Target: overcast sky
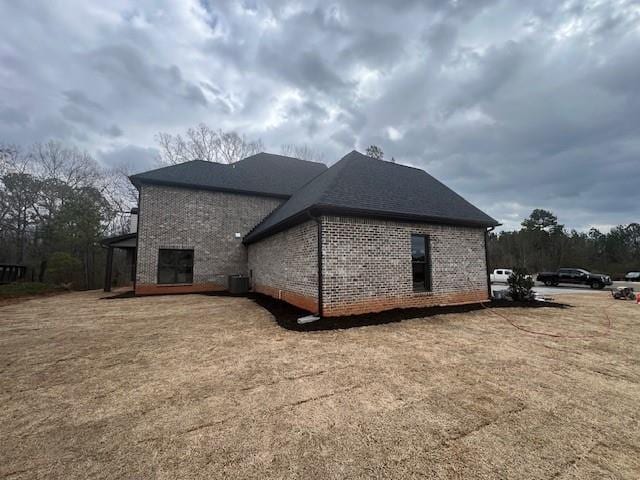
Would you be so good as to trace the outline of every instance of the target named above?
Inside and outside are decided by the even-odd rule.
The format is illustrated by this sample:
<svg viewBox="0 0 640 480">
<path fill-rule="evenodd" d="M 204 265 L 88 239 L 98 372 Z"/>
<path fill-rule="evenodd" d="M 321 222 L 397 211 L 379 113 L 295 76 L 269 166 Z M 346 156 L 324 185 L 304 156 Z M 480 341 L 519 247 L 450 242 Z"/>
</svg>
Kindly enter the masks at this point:
<svg viewBox="0 0 640 480">
<path fill-rule="evenodd" d="M 306 143 L 325 152 L 328 164 L 352 150 L 380 144 L 386 156 L 425 169 L 511 229 L 536 206 L 553 210 L 569 228 L 607 227 L 640 220 L 640 1 L 586 1 L 398 0 L 392 1 L 358 0 L 336 3 L 323 0 L 303 2 L 249 0 L 233 2 L 206 0 L 145 1 L 0 1 L 0 141 L 23 144 L 54 138 L 79 145 L 109 166 L 128 160 L 140 170 L 151 167 L 155 153 L 154 135 L 160 131 L 178 133 L 200 122 L 263 140 L 267 150 L 277 153 L 283 143 Z"/>
</svg>

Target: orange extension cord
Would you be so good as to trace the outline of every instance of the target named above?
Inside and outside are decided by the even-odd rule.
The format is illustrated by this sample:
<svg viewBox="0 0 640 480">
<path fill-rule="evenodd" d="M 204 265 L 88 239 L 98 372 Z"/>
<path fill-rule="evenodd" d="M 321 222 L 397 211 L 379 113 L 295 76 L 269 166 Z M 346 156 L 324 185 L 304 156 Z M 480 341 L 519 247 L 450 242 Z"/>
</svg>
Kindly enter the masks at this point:
<svg viewBox="0 0 640 480">
<path fill-rule="evenodd" d="M 603 337 L 609 335 L 612 327 L 612 321 L 606 309 L 602 310 L 606 321 L 606 329 L 604 333 L 585 335 L 569 335 L 554 333 L 543 332 L 532 330 L 517 324 L 507 316 L 488 306 L 482 301 L 481 305 L 492 313 L 503 319 L 517 329 L 530 334 L 555 338 L 572 339 L 585 339 Z"/>
<path fill-rule="evenodd" d="M 517 329 L 530 334 L 555 338 L 572 339 L 585 339 L 603 337 L 608 336 L 612 328 L 612 322 L 610 317 L 608 314 L 607 309 L 603 309 L 603 313 L 606 320 L 605 329 L 604 333 L 585 335 L 568 335 L 556 333 L 540 332 L 541 331 L 532 330 L 517 324 L 509 317 L 497 311 L 496 309 L 486 305 L 485 302 L 481 302 L 482 307 L 506 321 L 512 326 Z M 466 277 L 468 285 L 472 285 L 470 277 L 467 275 Z"/>
</svg>

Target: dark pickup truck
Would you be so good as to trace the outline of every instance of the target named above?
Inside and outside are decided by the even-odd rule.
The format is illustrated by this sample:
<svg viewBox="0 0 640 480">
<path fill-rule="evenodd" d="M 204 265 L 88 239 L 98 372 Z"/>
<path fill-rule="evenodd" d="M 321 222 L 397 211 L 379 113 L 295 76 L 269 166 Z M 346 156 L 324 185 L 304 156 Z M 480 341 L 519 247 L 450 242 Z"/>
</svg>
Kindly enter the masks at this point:
<svg viewBox="0 0 640 480">
<path fill-rule="evenodd" d="M 538 274 L 536 278 L 537 281 L 542 282 L 547 286 L 556 286 L 560 284 L 577 284 L 588 285 L 594 289 L 602 289 L 607 285 L 611 285 L 612 281 L 608 275 L 591 273 L 582 269 L 561 268 L 556 272 L 543 272 Z"/>
</svg>

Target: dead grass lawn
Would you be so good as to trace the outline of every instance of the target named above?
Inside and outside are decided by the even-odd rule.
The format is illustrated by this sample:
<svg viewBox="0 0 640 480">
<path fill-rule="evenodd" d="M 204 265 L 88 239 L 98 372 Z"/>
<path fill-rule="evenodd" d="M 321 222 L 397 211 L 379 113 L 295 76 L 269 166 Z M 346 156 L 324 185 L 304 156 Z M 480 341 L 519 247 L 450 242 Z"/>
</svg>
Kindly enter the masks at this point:
<svg viewBox="0 0 640 480">
<path fill-rule="evenodd" d="M 557 339 L 526 334 L 486 309 L 346 330 L 295 332 L 278 327 L 269 313 L 249 299 L 192 295 L 102 300 L 99 292 L 69 294 L 0 307 L 0 478 L 510 478 L 545 479 L 640 478 L 640 305 L 610 299 L 607 293 L 558 297 L 573 306 L 566 309 L 500 309 L 520 324 L 535 330 L 576 334 L 605 332 L 603 309 L 607 308 L 614 325 L 609 335 L 591 339 Z"/>
</svg>

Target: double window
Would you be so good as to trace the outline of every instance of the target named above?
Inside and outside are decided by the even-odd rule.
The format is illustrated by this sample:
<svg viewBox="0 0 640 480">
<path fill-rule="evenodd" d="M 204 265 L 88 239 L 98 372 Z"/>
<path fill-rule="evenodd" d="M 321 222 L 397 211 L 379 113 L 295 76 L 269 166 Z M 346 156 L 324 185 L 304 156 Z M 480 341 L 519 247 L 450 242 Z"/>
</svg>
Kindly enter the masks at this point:
<svg viewBox="0 0 640 480">
<path fill-rule="evenodd" d="M 431 270 L 430 251 L 429 236 L 423 235 L 411 235 L 412 272 L 413 280 L 413 290 L 416 292 L 427 291 L 431 291 Z"/>
<path fill-rule="evenodd" d="M 193 282 L 193 274 L 194 252 L 192 249 L 160 249 L 158 259 L 158 284 L 189 284 Z"/>
</svg>

